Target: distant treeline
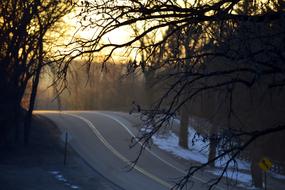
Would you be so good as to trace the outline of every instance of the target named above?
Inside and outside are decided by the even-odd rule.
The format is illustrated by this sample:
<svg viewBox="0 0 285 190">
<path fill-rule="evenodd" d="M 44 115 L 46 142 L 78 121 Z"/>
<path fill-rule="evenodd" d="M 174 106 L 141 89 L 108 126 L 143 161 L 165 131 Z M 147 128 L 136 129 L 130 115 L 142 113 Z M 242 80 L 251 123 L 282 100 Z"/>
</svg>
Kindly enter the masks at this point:
<svg viewBox="0 0 285 190">
<path fill-rule="evenodd" d="M 87 65 L 80 63 L 73 65 L 68 75 L 68 86 L 61 94 L 57 94 L 61 91 L 54 86 L 48 87 L 48 83 L 49 79 L 43 77 L 40 87 L 36 105 L 36 109 L 52 109 L 75 110 L 106 110 L 131 111 L 133 102 L 144 107 L 147 105 L 147 97 L 151 93 L 151 89 L 146 90 L 144 82 L 144 78 L 142 73 L 127 73 L 127 64 L 108 64 L 103 70 L 101 64 L 93 64 L 87 72 Z"/>
</svg>

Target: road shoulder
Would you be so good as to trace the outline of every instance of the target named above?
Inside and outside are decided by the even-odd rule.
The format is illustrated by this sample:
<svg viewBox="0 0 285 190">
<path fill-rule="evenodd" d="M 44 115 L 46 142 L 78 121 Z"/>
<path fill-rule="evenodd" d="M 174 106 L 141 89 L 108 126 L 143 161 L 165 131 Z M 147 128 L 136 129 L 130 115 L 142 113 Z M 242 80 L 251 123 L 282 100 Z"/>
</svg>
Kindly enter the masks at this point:
<svg viewBox="0 0 285 190">
<path fill-rule="evenodd" d="M 50 121 L 43 117 L 36 116 L 33 120 L 33 124 L 31 132 L 31 137 L 29 146 L 17 145 L 11 145 L 8 147 L 0 149 L 0 185 L 1 183 L 0 189 L 19 190 L 41 189 L 42 190 L 59 189 L 63 190 L 72 189 L 79 189 L 90 190 L 99 189 L 101 190 L 118 189 L 106 179 L 87 165 L 81 157 L 70 147 L 68 147 L 67 165 L 64 166 L 63 162 L 64 156 L 64 150 L 63 141 L 61 141 L 61 134 L 56 126 Z"/>
</svg>

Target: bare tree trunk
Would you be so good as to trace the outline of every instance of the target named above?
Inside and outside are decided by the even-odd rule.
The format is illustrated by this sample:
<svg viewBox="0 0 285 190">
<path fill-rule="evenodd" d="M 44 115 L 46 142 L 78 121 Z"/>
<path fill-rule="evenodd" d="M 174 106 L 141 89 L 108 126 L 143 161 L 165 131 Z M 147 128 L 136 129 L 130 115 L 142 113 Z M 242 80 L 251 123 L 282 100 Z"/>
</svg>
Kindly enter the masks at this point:
<svg viewBox="0 0 285 190">
<path fill-rule="evenodd" d="M 4 68 L 0 68 L 0 92 L 1 90 L 0 99 L 0 139 L 0 143 L 4 145 L 8 143 L 15 142 L 18 140 L 19 129 L 18 128 L 18 116 L 20 104 L 19 98 L 19 87 L 15 84 L 19 84 L 17 82 L 13 82 L 15 77 L 9 81 L 9 77 L 2 69 Z M 3 64 L 2 61 L 0 64 Z"/>
<path fill-rule="evenodd" d="M 215 158 L 216 156 L 216 150 L 218 143 L 218 141 L 216 137 L 217 137 L 217 133 L 218 129 L 217 125 L 216 125 L 212 126 L 212 127 L 210 131 L 210 140 L 209 151 L 208 160 L 211 160 Z M 215 166 L 215 163 L 213 162 L 209 165 L 213 167 Z"/>
<path fill-rule="evenodd" d="M 32 113 L 34 109 L 34 107 L 37 91 L 41 73 L 43 61 L 43 34 L 42 34 L 39 40 L 39 60 L 38 67 L 35 74 L 32 84 L 32 89 L 30 98 L 29 107 L 27 114 L 25 117 L 24 128 L 24 143 L 27 145 L 29 142 L 30 131 L 32 118 Z"/>
<path fill-rule="evenodd" d="M 254 147 L 252 151 L 251 152 L 251 173 L 254 186 L 261 189 L 263 185 L 263 174 L 261 169 L 259 168 L 258 163 L 260 161 L 261 157 L 260 149 L 259 151 L 258 148 L 260 146 L 252 146 Z"/>
<path fill-rule="evenodd" d="M 14 139 L 16 143 L 19 141 L 20 132 L 19 128 L 19 124 L 20 110 L 20 100 L 19 102 L 17 98 L 17 101 L 14 102 L 14 107 L 13 122 L 13 126 L 15 130 L 14 132 L 15 138 L 16 139 Z"/>
<path fill-rule="evenodd" d="M 181 111 L 181 120 L 179 134 L 179 145 L 184 148 L 186 149 L 190 148 L 188 146 L 188 132 L 189 120 L 190 114 L 188 110 L 187 103 L 186 103 L 182 106 Z M 185 63 L 186 67 L 190 65 L 190 59 L 189 59 L 191 54 L 190 41 L 190 37 L 189 35 L 184 39 L 183 44 L 186 50 L 186 58 L 189 58 L 185 60 Z"/>
<path fill-rule="evenodd" d="M 152 90 L 153 84 L 153 77 L 154 79 L 153 75 L 154 75 L 153 71 L 148 71 L 148 70 L 144 72 L 145 81 L 145 85 L 146 101 L 146 105 L 150 110 L 151 108 L 151 106 L 153 102 L 153 88 Z"/>
<path fill-rule="evenodd" d="M 179 133 L 179 145 L 184 148 L 186 149 L 190 148 L 188 146 L 188 133 L 189 117 L 190 115 L 186 107 L 187 106 L 183 106 L 181 110 L 181 121 Z"/>
<path fill-rule="evenodd" d="M 39 67 L 34 78 L 32 86 L 32 90 L 30 98 L 29 108 L 26 117 L 25 115 L 24 132 L 24 143 L 27 145 L 29 143 L 30 129 L 31 127 L 32 113 L 34 109 L 34 107 L 37 91 L 40 77 L 41 69 L 41 65 L 39 65 Z"/>
<path fill-rule="evenodd" d="M 19 142 L 20 136 L 20 127 L 22 127 L 23 117 L 22 102 L 23 97 L 25 92 L 26 86 L 26 84 L 23 85 L 23 86 L 15 88 L 17 89 L 16 97 L 14 103 L 14 119 L 13 121 L 15 129 L 15 141 L 16 143 Z"/>
</svg>

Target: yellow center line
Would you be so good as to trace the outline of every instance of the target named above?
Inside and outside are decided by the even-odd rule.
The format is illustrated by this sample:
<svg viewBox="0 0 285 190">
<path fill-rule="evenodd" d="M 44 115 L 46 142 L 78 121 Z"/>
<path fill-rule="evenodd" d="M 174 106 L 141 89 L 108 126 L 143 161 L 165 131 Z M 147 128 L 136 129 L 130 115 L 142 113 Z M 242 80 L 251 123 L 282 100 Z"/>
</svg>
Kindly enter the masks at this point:
<svg viewBox="0 0 285 190">
<path fill-rule="evenodd" d="M 71 112 L 74 113 L 79 111 L 50 111 L 46 110 L 40 111 L 37 110 L 33 112 L 40 113 L 56 113 L 68 115 L 72 116 L 84 121 L 93 131 L 95 134 L 104 145 L 114 154 L 123 161 L 127 163 L 128 165 L 132 165 L 132 162 L 130 161 L 126 158 L 110 145 L 102 135 L 97 129 L 90 121 L 85 118 L 81 116 L 69 113 L 67 112 Z M 133 167 L 138 171 L 150 178 L 154 180 L 164 186 L 168 188 L 172 188 L 173 186 L 154 175 L 146 171 L 137 165 Z M 132 136 L 134 136 L 134 134 L 130 131 L 126 125 L 116 118 L 105 113 L 97 112 L 96 111 L 93 113 L 107 117 L 117 122 L 126 129 L 128 133 Z M 186 172 L 177 167 L 161 158 L 153 152 L 148 149 L 146 150 L 150 152 L 150 153 L 166 164 L 180 172 L 184 174 L 186 173 Z M 193 178 L 203 183 L 207 183 L 205 180 L 196 176 L 192 176 L 195 177 Z M 223 190 L 225 189 L 218 185 L 214 188 L 216 189 Z M 86 112 L 90 112 L 88 111 L 83 111 Z"/>
<path fill-rule="evenodd" d="M 125 124 L 115 117 L 106 113 L 98 112 L 97 111 L 93 113 L 95 113 L 99 115 L 101 115 L 111 119 L 115 121 L 121 125 L 132 137 L 137 137 L 131 131 Z M 146 146 L 146 150 L 155 157 L 167 165 L 173 168 L 181 173 L 185 175 L 188 173 L 184 171 L 170 163 L 159 156 L 152 151 L 148 148 Z M 193 178 L 201 182 L 206 184 L 207 182 L 207 181 L 203 179 L 196 176 L 192 176 Z M 221 190 L 225 190 L 223 188 L 218 185 L 214 188 Z M 141 142 L 137 142 L 141 145 L 142 147 L 142 143 Z"/>
<path fill-rule="evenodd" d="M 85 122 L 92 130 L 102 143 L 115 155 L 124 162 L 128 164 L 128 165 L 132 165 L 132 162 L 130 161 L 116 150 L 112 145 L 111 146 L 97 129 L 90 121 L 85 118 L 81 116 L 62 112 L 63 114 L 71 116 L 79 119 Z M 134 169 L 135 169 L 143 174 L 148 177 L 162 185 L 170 189 L 170 188 L 174 187 L 172 185 L 168 183 L 154 175 L 148 172 L 142 168 L 136 165 L 135 164 Z"/>
</svg>

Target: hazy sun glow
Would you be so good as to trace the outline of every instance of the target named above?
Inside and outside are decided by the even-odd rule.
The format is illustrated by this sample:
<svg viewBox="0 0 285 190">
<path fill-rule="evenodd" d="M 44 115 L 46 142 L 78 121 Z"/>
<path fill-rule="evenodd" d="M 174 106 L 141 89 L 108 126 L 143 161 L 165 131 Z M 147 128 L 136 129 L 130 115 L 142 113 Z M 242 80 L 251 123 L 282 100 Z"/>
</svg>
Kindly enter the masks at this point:
<svg viewBox="0 0 285 190">
<path fill-rule="evenodd" d="M 75 10 L 64 18 L 65 21 L 70 29 L 68 31 L 68 37 L 64 40 L 64 44 L 67 44 L 73 40 L 71 39 L 79 38 L 87 40 L 94 40 L 98 32 L 96 28 L 86 27 L 82 28 L 81 22 L 84 22 L 77 16 L 80 12 L 79 10 Z M 135 32 L 130 25 L 129 26 L 121 27 L 109 32 L 102 37 L 101 44 L 122 44 L 127 42 L 134 38 Z M 116 49 L 112 57 L 115 62 L 125 62 L 131 59 L 135 59 L 139 60 L 140 56 L 138 52 L 139 42 L 132 43 L 132 47 Z M 164 27 L 154 32 L 156 34 L 150 34 L 156 41 L 161 40 L 167 28 L 168 27 Z M 179 6 L 184 7 L 189 7 L 194 5 L 196 1 L 190 0 L 187 1 L 183 0 L 177 0 L 176 2 Z M 96 57 L 100 58 L 109 53 L 110 49 L 111 48 L 107 48 L 102 51 Z M 139 29 L 138 33 L 140 33 L 144 30 L 144 26 L 147 23 L 139 22 L 136 24 Z M 88 23 L 88 20 L 94 18 L 98 17 L 98 15 L 91 17 L 85 21 L 85 23 Z M 158 24 L 152 22 L 147 24 L 148 29 L 151 24 Z M 213 4 L 217 1 L 205 1 Z M 260 0 L 261 4 L 268 0 Z M 118 0 L 118 3 L 125 1 Z M 213 14 L 210 10 L 208 14 Z M 143 3 L 148 1 L 142 1 Z"/>
</svg>

